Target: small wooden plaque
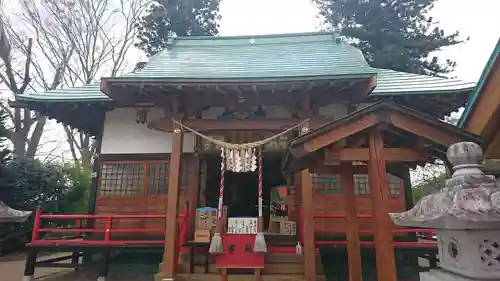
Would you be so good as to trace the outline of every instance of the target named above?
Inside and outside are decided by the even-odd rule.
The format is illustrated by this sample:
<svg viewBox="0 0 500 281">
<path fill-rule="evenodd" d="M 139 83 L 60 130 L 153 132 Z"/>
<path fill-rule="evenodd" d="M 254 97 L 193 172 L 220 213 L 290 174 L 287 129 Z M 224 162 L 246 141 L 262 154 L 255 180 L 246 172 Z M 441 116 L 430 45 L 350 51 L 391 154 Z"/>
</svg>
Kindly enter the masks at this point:
<svg viewBox="0 0 500 281">
<path fill-rule="evenodd" d="M 293 236 L 296 235 L 296 223 L 293 221 L 284 221 L 280 223 L 280 232 L 281 234 Z"/>
<path fill-rule="evenodd" d="M 210 241 L 211 235 L 210 230 L 197 230 L 195 231 L 194 242 L 209 243 Z"/>
</svg>

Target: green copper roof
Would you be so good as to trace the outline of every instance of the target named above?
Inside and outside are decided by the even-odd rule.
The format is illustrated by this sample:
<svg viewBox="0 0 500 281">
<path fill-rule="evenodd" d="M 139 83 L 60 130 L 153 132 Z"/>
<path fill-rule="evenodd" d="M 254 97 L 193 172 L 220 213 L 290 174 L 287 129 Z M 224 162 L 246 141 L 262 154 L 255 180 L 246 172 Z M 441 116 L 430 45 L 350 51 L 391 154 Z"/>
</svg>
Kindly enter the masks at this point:
<svg viewBox="0 0 500 281">
<path fill-rule="evenodd" d="M 303 80 L 350 78 L 377 76 L 377 86 L 371 95 L 426 94 L 441 94 L 468 91 L 474 89 L 475 83 L 469 83 L 454 79 L 447 79 L 374 68 L 369 67 L 360 50 L 337 40 L 332 32 L 308 33 L 252 36 L 208 37 L 185 37 L 173 39 L 171 47 L 151 58 L 144 69 L 118 77 L 105 78 L 111 83 L 128 82 L 189 83 L 220 82 L 273 82 Z M 101 92 L 98 84 L 33 94 L 25 94 L 16 98 L 21 101 L 66 102 L 110 101 L 107 96 Z"/>
<path fill-rule="evenodd" d="M 470 113 L 483 89 L 485 81 L 490 74 L 494 64 L 496 60 L 500 58 L 500 37 L 486 65 L 481 75 L 476 89 L 472 93 L 468 101 L 464 111 L 459 120 L 457 126 L 462 127 L 464 126 L 466 121 L 468 118 Z"/>
<path fill-rule="evenodd" d="M 375 70 L 369 67 L 360 51 L 348 44 L 337 41 L 332 33 L 304 33 L 292 35 L 288 34 L 256 36 L 216 37 L 186 37 L 173 40 L 172 46 L 153 57 L 145 67 L 140 71 L 119 77 L 110 78 L 109 81 L 140 81 L 163 80 L 171 82 L 207 81 L 230 82 L 241 80 L 252 81 L 283 80 L 290 80 L 299 79 L 303 80 L 344 76 L 367 76 L 375 74 Z"/>
<path fill-rule="evenodd" d="M 100 90 L 100 83 L 95 83 L 93 84 L 85 85 L 76 87 L 59 89 L 40 93 L 26 93 L 22 95 L 17 95 L 15 100 L 22 101 L 32 101 L 55 102 L 92 102 L 111 101 L 111 99 Z"/>
<path fill-rule="evenodd" d="M 370 95 L 387 95 L 410 94 L 420 94 L 453 93 L 473 90 L 476 86 L 476 82 L 468 82 L 457 79 L 449 79 L 438 77 L 401 72 L 384 69 L 377 69 L 377 86 Z"/>
</svg>

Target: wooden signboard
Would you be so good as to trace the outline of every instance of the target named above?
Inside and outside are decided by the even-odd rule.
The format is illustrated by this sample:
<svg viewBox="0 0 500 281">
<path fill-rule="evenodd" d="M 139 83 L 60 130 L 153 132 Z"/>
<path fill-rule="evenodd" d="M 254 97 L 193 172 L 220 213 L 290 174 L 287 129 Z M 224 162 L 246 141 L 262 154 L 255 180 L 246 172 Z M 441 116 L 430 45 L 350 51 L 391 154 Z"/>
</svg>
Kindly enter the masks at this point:
<svg viewBox="0 0 500 281">
<path fill-rule="evenodd" d="M 198 230 L 209 230 L 213 231 L 215 228 L 217 217 L 217 208 L 203 207 L 202 208 L 198 208 L 196 211 L 196 218 L 195 229 Z"/>
<path fill-rule="evenodd" d="M 232 218 L 228 218 L 228 226 L 227 233 L 230 234 L 257 234 L 257 218 L 247 217 L 230 217 Z"/>
<path fill-rule="evenodd" d="M 222 237 L 224 252 L 223 254 L 216 255 L 216 267 L 225 269 L 230 268 L 264 268 L 264 253 L 256 253 L 253 251 L 253 247 L 256 235 L 252 234 L 227 234 Z"/>
</svg>

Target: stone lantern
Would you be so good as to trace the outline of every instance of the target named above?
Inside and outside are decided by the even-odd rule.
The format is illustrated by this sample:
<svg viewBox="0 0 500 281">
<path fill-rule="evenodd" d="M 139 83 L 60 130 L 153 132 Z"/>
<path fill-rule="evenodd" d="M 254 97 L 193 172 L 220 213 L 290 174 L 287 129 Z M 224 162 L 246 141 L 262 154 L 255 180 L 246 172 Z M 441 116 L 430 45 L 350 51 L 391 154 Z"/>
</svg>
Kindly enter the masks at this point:
<svg viewBox="0 0 500 281">
<path fill-rule="evenodd" d="M 420 277 L 421 281 L 462 281 L 481 280 L 485 281 L 500 280 L 500 189 L 495 180 L 494 176 L 486 175 L 481 171 L 483 156 L 483 152 L 479 145 L 469 142 L 461 142 L 451 145 L 447 152 L 447 158 L 453 166 L 454 173 L 451 178 L 447 179 L 445 188 L 438 192 L 422 198 L 411 210 L 401 213 L 394 213 L 390 214 L 395 224 L 405 226 L 424 228 L 436 228 L 437 234 L 440 268 L 427 272 L 421 273 Z"/>
</svg>

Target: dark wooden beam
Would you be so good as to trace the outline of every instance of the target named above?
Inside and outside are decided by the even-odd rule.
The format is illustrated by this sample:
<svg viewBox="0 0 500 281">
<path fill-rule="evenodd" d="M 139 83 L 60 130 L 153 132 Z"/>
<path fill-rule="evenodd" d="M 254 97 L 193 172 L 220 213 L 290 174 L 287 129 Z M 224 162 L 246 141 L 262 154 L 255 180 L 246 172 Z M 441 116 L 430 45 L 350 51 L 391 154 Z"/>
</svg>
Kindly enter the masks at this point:
<svg viewBox="0 0 500 281">
<path fill-rule="evenodd" d="M 319 165 L 317 166 L 313 166 L 309 168 L 310 173 L 321 174 L 341 174 L 342 170 L 343 169 L 339 166 L 341 165 L 329 166 L 323 166 Z M 356 165 L 352 167 L 352 169 L 354 174 L 366 174 L 368 173 L 368 169 L 366 165 L 362 166 L 358 165 Z"/>
<path fill-rule="evenodd" d="M 313 194 L 313 181 L 312 174 L 308 170 L 304 170 L 300 173 L 301 177 L 302 208 L 303 212 L 302 220 L 302 230 L 304 241 L 304 274 L 305 280 L 316 280 L 316 258 L 315 237 L 314 207 Z"/>
<path fill-rule="evenodd" d="M 422 138 L 429 140 L 442 146 L 447 147 L 457 142 L 461 141 L 458 137 L 448 134 L 442 130 L 435 126 L 427 125 L 413 117 L 396 112 L 388 112 L 392 124 L 396 127 L 405 131 L 410 132 Z"/>
<path fill-rule="evenodd" d="M 389 184 L 385 159 L 383 138 L 381 132 L 376 128 L 370 131 L 369 140 L 370 159 L 368 163 L 368 175 L 373 205 L 375 232 L 374 236 L 376 257 L 377 273 L 378 280 L 391 281 L 397 281 L 394 246 L 392 244 L 393 240 L 393 236 L 392 232 L 393 226 L 392 222 L 388 214 L 390 206 L 389 197 Z"/>
<path fill-rule="evenodd" d="M 325 149 L 325 162 L 338 161 L 369 161 L 369 148 L 343 148 L 341 149 Z M 417 162 L 422 160 L 425 154 L 420 150 L 409 148 L 384 148 L 383 152 L 385 156 L 386 161 L 391 162 Z"/>
<path fill-rule="evenodd" d="M 95 152 L 98 156 L 94 160 L 92 168 L 91 181 L 91 187 L 88 199 L 88 214 L 94 214 L 96 207 L 96 200 L 98 192 L 99 184 L 101 177 L 101 157 L 100 157 L 104 127 L 104 122 L 105 112 L 100 112 L 100 123 L 95 125 L 99 127 L 99 131 L 95 138 Z M 96 220 L 88 220 L 89 225 L 87 227 L 92 229 Z"/>
<path fill-rule="evenodd" d="M 167 216 L 165 233 L 166 233 L 163 258 L 163 278 L 174 280 L 177 268 L 178 267 L 176 253 L 177 253 L 178 233 L 178 223 L 177 225 L 180 186 L 181 160 L 183 141 L 183 133 L 178 127 L 173 137 L 172 144 L 172 151 L 169 165 L 168 184 L 168 194 L 166 216 Z"/>
<path fill-rule="evenodd" d="M 500 131 L 497 131 L 496 133 L 487 144 L 485 151 L 485 157 L 492 159 L 499 159 L 500 157 Z"/>
<path fill-rule="evenodd" d="M 346 233 L 347 237 L 348 267 L 350 281 L 363 281 L 362 272 L 362 268 L 360 248 L 359 228 L 357 216 L 358 213 L 356 204 L 344 204 L 346 219 L 347 229 Z M 341 175 L 342 189 L 344 202 L 356 202 L 354 178 L 354 172 L 352 164 L 353 163 L 345 162 L 341 164 Z"/>
<path fill-rule="evenodd" d="M 374 75 L 368 79 L 364 84 L 362 88 L 354 94 L 351 98 L 352 101 L 360 101 L 365 100 L 368 95 L 374 90 L 377 84 L 376 76 Z"/>
<path fill-rule="evenodd" d="M 320 174 L 341 174 L 342 170 L 339 163 L 336 165 L 327 166 L 319 165 L 310 166 L 309 170 L 311 173 Z M 401 167 L 406 168 L 399 163 L 387 164 L 387 172 L 402 179 L 404 175 L 401 172 Z M 352 168 L 354 174 L 358 175 L 359 174 L 364 174 L 364 175 L 368 174 L 368 165 L 359 165 L 354 164 Z"/>
<path fill-rule="evenodd" d="M 375 114 L 369 114 L 364 116 L 363 116 L 357 120 L 334 128 L 326 132 L 319 135 L 304 143 L 304 149 L 308 152 L 312 152 L 330 145 L 338 141 L 346 138 L 357 133 L 374 126 L 380 122 Z"/>
</svg>

